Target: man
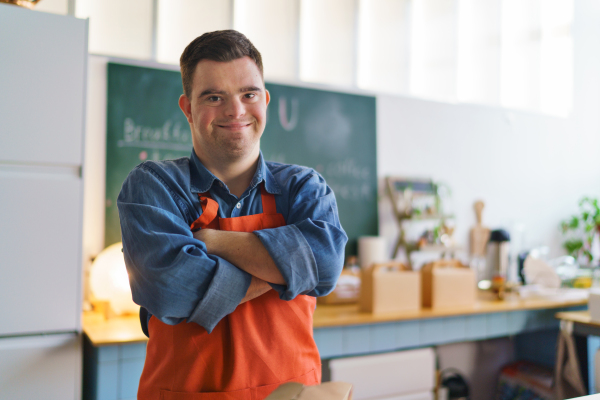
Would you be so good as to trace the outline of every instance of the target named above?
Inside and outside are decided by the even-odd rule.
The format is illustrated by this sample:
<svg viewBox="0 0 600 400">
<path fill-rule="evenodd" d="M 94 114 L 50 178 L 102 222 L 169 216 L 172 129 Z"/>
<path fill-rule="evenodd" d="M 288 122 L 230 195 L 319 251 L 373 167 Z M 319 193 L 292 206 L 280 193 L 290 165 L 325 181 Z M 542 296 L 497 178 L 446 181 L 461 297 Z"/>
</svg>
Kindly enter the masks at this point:
<svg viewBox="0 0 600 400">
<path fill-rule="evenodd" d="M 184 93 L 178 102 L 190 125 L 194 150 L 189 158 L 159 162 L 144 162 L 134 169 L 125 181 L 118 199 L 124 250 L 134 301 L 143 307 L 142 324 L 149 337 L 146 361 L 140 382 L 138 399 L 262 399 L 282 383 L 288 381 L 316 384 L 320 382 L 320 358 L 312 336 L 312 318 L 316 298 L 333 290 L 341 270 L 347 237 L 339 222 L 334 194 L 317 171 L 304 167 L 265 162 L 258 146 L 265 127 L 269 94 L 264 85 L 261 56 L 245 36 L 232 30 L 204 34 L 190 43 L 180 58 Z"/>
</svg>

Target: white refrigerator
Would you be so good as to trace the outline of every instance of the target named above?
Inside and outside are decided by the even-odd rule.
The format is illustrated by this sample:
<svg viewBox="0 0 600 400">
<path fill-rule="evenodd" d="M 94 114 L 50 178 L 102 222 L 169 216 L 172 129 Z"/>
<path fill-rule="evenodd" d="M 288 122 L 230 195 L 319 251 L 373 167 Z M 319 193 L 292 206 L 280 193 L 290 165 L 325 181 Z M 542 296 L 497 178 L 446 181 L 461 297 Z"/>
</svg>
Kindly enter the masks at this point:
<svg viewBox="0 0 600 400">
<path fill-rule="evenodd" d="M 0 399 L 79 399 L 81 395 L 81 365 L 82 243 L 83 151 L 88 21 L 34 11 L 7 4 L 0 5 Z"/>
</svg>

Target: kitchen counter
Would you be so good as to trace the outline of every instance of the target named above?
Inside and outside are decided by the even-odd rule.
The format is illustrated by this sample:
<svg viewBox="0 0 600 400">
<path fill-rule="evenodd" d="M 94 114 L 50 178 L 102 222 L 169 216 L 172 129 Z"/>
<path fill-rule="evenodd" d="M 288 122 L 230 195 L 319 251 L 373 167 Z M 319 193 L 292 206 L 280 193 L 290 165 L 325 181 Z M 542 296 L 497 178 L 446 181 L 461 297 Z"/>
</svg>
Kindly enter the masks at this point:
<svg viewBox="0 0 600 400">
<path fill-rule="evenodd" d="M 517 297 L 509 297 L 503 301 L 499 301 L 484 297 L 480 297 L 478 301 L 472 307 L 459 307 L 435 309 L 425 309 L 396 313 L 375 315 L 368 313 L 359 312 L 358 305 L 318 305 L 314 315 L 313 326 L 316 330 L 326 328 L 380 324 L 385 323 L 431 319 L 442 319 L 452 317 L 469 316 L 519 311 L 552 310 L 586 305 L 588 301 L 578 300 L 540 299 L 528 299 L 524 300 Z M 147 338 L 141 329 L 138 315 L 131 315 L 105 319 L 102 314 L 86 311 L 83 315 L 83 330 L 94 346 L 100 346 L 120 344 L 146 342 Z"/>
<path fill-rule="evenodd" d="M 423 309 L 416 311 L 376 315 L 359 312 L 357 305 L 318 305 L 314 315 L 314 338 L 322 358 L 329 359 L 338 357 L 378 353 L 457 342 L 480 340 L 505 336 L 546 331 L 558 328 L 558 322 L 555 318 L 556 312 L 580 310 L 586 308 L 586 300 L 536 299 L 522 300 L 513 296 L 504 301 L 496 301 L 482 296 L 472 307 L 437 309 Z M 138 316 L 134 315 L 105 319 L 101 313 L 87 312 L 83 314 L 84 346 L 84 397 L 111 400 L 123 400 L 135 397 L 140 376 L 144 365 L 147 339 L 141 329 Z"/>
</svg>

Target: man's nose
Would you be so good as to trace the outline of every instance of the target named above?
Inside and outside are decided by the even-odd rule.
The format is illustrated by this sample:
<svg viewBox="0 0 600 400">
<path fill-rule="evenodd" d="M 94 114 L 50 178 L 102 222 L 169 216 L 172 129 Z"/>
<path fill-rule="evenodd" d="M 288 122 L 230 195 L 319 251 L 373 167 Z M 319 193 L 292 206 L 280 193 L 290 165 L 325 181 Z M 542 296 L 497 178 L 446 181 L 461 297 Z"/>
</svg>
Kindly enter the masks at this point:
<svg viewBox="0 0 600 400">
<path fill-rule="evenodd" d="M 242 101 L 238 98 L 234 98 L 227 102 L 226 111 L 227 116 L 234 118 L 238 118 L 244 115 L 245 113 L 245 106 Z"/>
</svg>

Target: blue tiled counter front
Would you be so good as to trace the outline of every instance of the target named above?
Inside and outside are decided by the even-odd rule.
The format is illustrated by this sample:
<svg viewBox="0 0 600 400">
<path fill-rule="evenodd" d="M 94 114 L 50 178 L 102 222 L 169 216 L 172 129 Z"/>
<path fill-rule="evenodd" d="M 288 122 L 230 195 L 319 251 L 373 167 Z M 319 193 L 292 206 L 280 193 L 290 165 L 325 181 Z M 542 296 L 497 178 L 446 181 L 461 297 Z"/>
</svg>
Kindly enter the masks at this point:
<svg viewBox="0 0 600 400">
<path fill-rule="evenodd" d="M 146 352 L 146 343 L 140 343 L 113 345 L 109 345 L 98 347 L 94 347 L 87 336 L 84 341 L 84 367 L 83 400 L 137 400 L 137 391 L 140 377 L 143 369 Z"/>
<path fill-rule="evenodd" d="M 397 321 L 364 325 L 357 325 L 321 328 L 314 329 L 314 337 L 323 359 L 345 356 L 375 353 L 456 342 L 482 340 L 541 330 L 554 329 L 558 328 L 558 322 L 554 316 L 558 311 L 586 309 L 586 305 L 573 307 L 516 311 L 435 318 Z"/>
</svg>

